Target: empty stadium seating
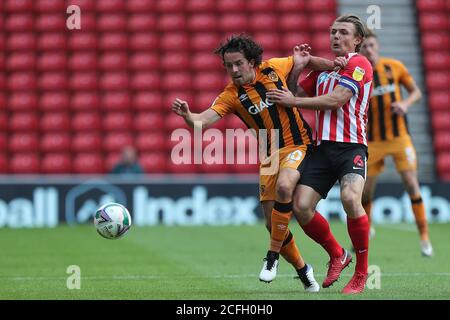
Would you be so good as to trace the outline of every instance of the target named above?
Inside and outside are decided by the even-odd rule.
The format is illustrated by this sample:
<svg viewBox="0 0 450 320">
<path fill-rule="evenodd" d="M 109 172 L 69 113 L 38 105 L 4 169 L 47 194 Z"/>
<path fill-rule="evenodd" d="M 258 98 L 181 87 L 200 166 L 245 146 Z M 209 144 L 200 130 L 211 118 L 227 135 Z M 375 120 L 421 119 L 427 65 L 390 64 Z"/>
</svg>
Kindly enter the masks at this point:
<svg viewBox="0 0 450 320">
<path fill-rule="evenodd" d="M 421 39 L 424 58 L 424 63 L 429 106 L 431 117 L 431 122 L 434 139 L 434 146 L 436 157 L 436 163 L 437 173 L 440 178 L 445 181 L 450 181 L 450 113 L 448 108 L 450 101 L 449 89 L 450 73 L 450 57 L 449 53 L 450 45 L 450 6 L 446 0 L 418 0 L 416 4 L 418 9 L 420 30 L 422 34 Z"/>
<path fill-rule="evenodd" d="M 151 173 L 242 173 L 257 172 L 256 165 L 175 165 L 170 158 L 170 135 L 175 129 L 188 127 L 183 120 L 171 112 L 171 103 L 177 97 L 187 101 L 193 111 L 200 112 L 209 106 L 228 82 L 220 57 L 213 54 L 220 42 L 233 33 L 248 32 L 265 48 L 264 58 L 290 55 L 294 44 L 308 42 L 320 52 L 328 51 L 328 28 L 337 11 L 335 0 L 318 0 L 311 2 L 304 0 L 180 0 L 165 1 L 145 0 L 77 0 L 65 1 L 43 0 L 4 0 L 2 10 L 5 14 L 0 26 L 6 35 L 0 38 L 0 69 L 5 71 L 0 73 L 0 173 L 103 173 L 110 170 L 124 144 L 136 145 L 144 169 Z M 439 59 L 448 64 L 448 34 L 439 29 L 446 23 L 442 16 L 443 7 L 441 1 L 419 1 L 418 5 L 426 7 L 427 16 L 421 23 L 433 29 L 421 42 L 432 49 L 441 48 L 440 52 L 431 52 L 426 61 L 432 68 L 434 59 Z M 443 84 L 449 79 L 446 72 L 437 72 L 427 81 L 437 90 L 433 98 L 433 108 L 440 110 L 449 99 Z M 64 12 L 69 4 L 80 5 L 83 13 L 81 30 L 66 30 Z M 227 128 L 246 128 L 237 117 L 229 116 L 212 127 L 223 131 Z"/>
</svg>

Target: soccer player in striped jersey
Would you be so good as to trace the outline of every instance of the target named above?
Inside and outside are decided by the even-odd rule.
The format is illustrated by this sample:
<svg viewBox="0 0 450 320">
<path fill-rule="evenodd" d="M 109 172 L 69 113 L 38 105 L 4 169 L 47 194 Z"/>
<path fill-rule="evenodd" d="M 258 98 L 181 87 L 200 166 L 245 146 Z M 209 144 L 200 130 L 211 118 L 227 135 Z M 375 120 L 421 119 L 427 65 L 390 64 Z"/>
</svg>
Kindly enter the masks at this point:
<svg viewBox="0 0 450 320">
<path fill-rule="evenodd" d="M 414 80 L 402 62 L 390 58 L 380 57 L 378 40 L 376 34 L 371 30 L 367 29 L 367 37 L 362 46 L 361 53 L 367 57 L 374 69 L 374 87 L 370 101 L 368 131 L 369 148 L 368 175 L 363 194 L 363 205 L 370 221 L 372 200 L 376 185 L 377 177 L 384 169 L 384 159 L 388 156 L 392 156 L 403 183 L 410 197 L 412 209 L 420 237 L 420 244 L 422 255 L 428 257 L 433 256 L 433 249 L 429 238 L 425 207 L 422 200 L 417 173 L 417 167 L 416 152 L 409 134 L 406 114 L 411 106 L 421 98 L 421 92 Z M 405 87 L 409 93 L 406 99 L 402 99 L 401 86 Z M 370 234 L 374 234 L 373 227 Z"/>
<path fill-rule="evenodd" d="M 354 275 L 343 290 L 343 294 L 363 293 L 367 276 L 368 262 L 369 222 L 361 201 L 366 175 L 367 147 L 366 133 L 368 102 L 372 88 L 372 66 L 366 58 L 358 53 L 365 36 L 365 27 L 357 16 L 346 15 L 337 18 L 331 27 L 330 32 L 331 49 L 336 56 L 344 56 L 349 63 L 339 71 L 312 72 L 298 85 L 289 86 L 300 97 L 296 97 L 288 90 L 273 89 L 267 95 L 271 102 L 284 105 L 316 110 L 317 149 L 311 154 L 294 195 L 294 213 L 306 234 L 322 246 L 329 253 L 330 261 L 327 276 L 322 285 L 324 288 L 331 286 L 339 277 L 341 272 L 352 260 L 351 254 L 339 245 L 330 230 L 328 222 L 315 210 L 317 204 L 322 198 L 326 198 L 329 191 L 338 179 L 340 186 L 341 201 L 347 216 L 348 232 L 356 252 L 356 266 Z"/>
<path fill-rule="evenodd" d="M 199 122 L 204 129 L 228 114 L 235 114 L 250 128 L 255 129 L 257 138 L 260 130 L 268 130 L 267 144 L 278 143 L 279 149 L 275 149 L 260 166 L 260 197 L 267 229 L 271 235 L 270 247 L 260 274 L 260 281 L 269 282 L 275 278 L 280 254 L 294 267 L 306 290 L 310 292 L 319 292 L 319 285 L 314 279 L 312 267 L 304 262 L 296 245 L 295 240 L 288 227 L 292 212 L 292 196 L 304 164 L 304 160 L 308 153 L 312 143 L 310 126 L 303 120 L 300 110 L 287 108 L 268 102 L 266 95 L 269 89 L 287 87 L 287 78 L 295 64 L 325 70 L 334 68 L 334 62 L 316 57 L 310 59 L 305 47 L 296 46 L 293 56 L 262 61 L 262 48 L 249 37 L 241 35 L 232 37 L 215 51 L 222 58 L 224 66 L 231 79 L 229 83 L 208 109 L 200 113 L 191 113 L 186 101 L 176 99 L 172 105 L 172 110 L 185 119 L 186 123 L 193 128 Z M 270 174 L 267 169 L 276 161 L 277 171 Z M 266 150 L 272 150 L 269 145 Z"/>
</svg>

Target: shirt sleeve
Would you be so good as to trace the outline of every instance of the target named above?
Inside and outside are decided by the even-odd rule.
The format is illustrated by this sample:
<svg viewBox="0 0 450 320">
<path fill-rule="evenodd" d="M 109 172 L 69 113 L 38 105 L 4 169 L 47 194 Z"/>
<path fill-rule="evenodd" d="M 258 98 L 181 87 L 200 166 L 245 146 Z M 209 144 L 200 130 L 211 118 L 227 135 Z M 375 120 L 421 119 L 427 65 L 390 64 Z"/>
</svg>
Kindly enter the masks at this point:
<svg viewBox="0 0 450 320">
<path fill-rule="evenodd" d="M 303 80 L 301 80 L 299 84 L 308 95 L 308 96 L 312 97 L 316 95 L 316 85 L 319 73 L 320 72 L 315 71 L 311 71 Z"/>
<path fill-rule="evenodd" d="M 350 59 L 347 65 L 344 69 L 338 84 L 347 88 L 351 90 L 354 96 L 358 94 L 362 86 L 363 87 L 365 83 L 371 80 L 373 76 L 373 72 L 372 68 L 370 64 L 366 58 L 358 55 Z"/>
<path fill-rule="evenodd" d="M 414 81 L 413 78 L 406 67 L 403 63 L 399 62 L 399 82 L 406 87 L 410 87 Z"/>
<path fill-rule="evenodd" d="M 228 114 L 236 112 L 235 111 L 235 105 L 233 95 L 230 89 L 227 87 L 212 103 L 210 107 L 210 109 L 214 110 L 220 117 L 223 117 Z"/>
<path fill-rule="evenodd" d="M 283 77 L 287 78 L 292 69 L 294 65 L 293 55 L 288 57 L 280 58 L 273 58 L 269 60 L 268 59 L 269 64 L 273 66 L 279 73 Z"/>
</svg>

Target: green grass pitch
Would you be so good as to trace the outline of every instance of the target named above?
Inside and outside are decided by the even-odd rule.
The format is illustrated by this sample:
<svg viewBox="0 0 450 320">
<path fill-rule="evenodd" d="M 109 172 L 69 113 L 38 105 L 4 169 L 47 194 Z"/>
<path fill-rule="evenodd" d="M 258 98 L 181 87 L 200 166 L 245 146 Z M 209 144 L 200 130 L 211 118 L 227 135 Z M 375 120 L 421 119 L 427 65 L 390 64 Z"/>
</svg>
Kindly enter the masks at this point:
<svg viewBox="0 0 450 320">
<path fill-rule="evenodd" d="M 117 240 L 107 240 L 100 237 L 91 225 L 73 227 L 63 226 L 53 229 L 0 229 L 0 241 L 2 248 L 0 263 L 0 299 L 185 299 L 189 300 L 206 299 L 234 300 L 243 299 L 259 300 L 324 299 L 450 299 L 450 224 L 434 224 L 429 227 L 435 253 L 434 258 L 425 258 L 420 255 L 418 235 L 413 224 L 376 226 L 377 233 L 370 246 L 369 264 L 379 266 L 381 273 L 381 289 L 367 289 L 363 295 L 345 297 L 340 292 L 350 278 L 354 268 L 354 262 L 344 271 L 340 280 L 331 287 L 316 294 L 305 293 L 298 279 L 294 279 L 294 269 L 284 261 L 280 263 L 278 279 L 269 284 L 259 282 L 258 276 L 269 240 L 263 224 L 254 226 L 198 227 L 133 227 L 124 238 Z M 303 234 L 298 225 L 291 223 L 291 227 L 305 260 L 313 265 L 319 284 L 324 279 L 328 257 L 322 249 Z M 67 269 L 69 265 L 78 265 L 81 271 L 81 288 L 70 290 L 66 286 L 68 276 Z M 344 223 L 334 223 L 330 226 L 340 242 L 348 248 L 350 243 Z"/>
</svg>

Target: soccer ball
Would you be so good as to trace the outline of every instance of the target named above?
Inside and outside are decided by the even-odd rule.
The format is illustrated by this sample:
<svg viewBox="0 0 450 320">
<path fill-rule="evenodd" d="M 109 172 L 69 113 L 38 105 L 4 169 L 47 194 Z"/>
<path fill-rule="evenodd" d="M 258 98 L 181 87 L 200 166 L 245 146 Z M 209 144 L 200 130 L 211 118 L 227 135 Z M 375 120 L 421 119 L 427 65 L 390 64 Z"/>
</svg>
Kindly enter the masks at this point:
<svg viewBox="0 0 450 320">
<path fill-rule="evenodd" d="M 131 226 L 131 217 L 127 209 L 123 205 L 116 203 L 107 203 L 100 207 L 95 213 L 94 220 L 94 224 L 98 233 L 103 237 L 109 239 L 117 239 L 121 237 L 126 233 L 127 233 Z"/>
</svg>

